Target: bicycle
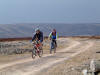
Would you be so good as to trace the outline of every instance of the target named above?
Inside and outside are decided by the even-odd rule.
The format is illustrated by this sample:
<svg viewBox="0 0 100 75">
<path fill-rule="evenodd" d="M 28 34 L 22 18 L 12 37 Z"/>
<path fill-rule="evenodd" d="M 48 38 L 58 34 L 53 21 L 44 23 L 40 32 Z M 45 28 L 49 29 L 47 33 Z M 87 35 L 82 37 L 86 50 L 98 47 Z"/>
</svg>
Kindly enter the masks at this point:
<svg viewBox="0 0 100 75">
<path fill-rule="evenodd" d="M 42 57 L 43 53 L 43 51 L 42 46 L 41 46 L 39 41 L 35 41 L 34 43 L 33 41 L 33 45 L 32 56 L 33 60 L 35 57 L 35 56 L 39 55 L 37 56 Z"/>
<path fill-rule="evenodd" d="M 51 44 L 50 55 L 52 52 L 53 49 L 55 54 L 56 53 L 57 43 L 56 45 L 56 40 L 52 39 L 51 42 Z"/>
</svg>

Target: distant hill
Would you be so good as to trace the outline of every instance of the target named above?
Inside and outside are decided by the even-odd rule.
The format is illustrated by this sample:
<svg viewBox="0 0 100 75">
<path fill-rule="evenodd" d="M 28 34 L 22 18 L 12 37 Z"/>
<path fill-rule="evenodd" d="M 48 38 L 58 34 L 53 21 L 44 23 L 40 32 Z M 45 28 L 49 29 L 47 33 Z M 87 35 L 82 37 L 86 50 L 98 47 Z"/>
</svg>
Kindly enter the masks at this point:
<svg viewBox="0 0 100 75">
<path fill-rule="evenodd" d="M 100 24 L 98 23 L 91 23 L 85 24 L 87 23 L 81 24 L 68 24 L 58 23 L 60 24 L 54 23 L 40 23 L 42 24 L 37 23 L 31 24 L 33 23 L 24 23 L 26 24 L 22 23 L 24 24 L 1 24 L 0 27 L 0 38 L 7 38 L 22 37 L 29 37 L 33 35 L 35 28 L 37 28 L 37 27 L 41 29 L 44 33 L 44 35 L 48 35 L 51 31 L 53 28 L 57 29 L 57 32 L 58 30 L 60 36 L 74 36 L 83 35 L 81 36 L 88 35 L 100 35 Z"/>
</svg>

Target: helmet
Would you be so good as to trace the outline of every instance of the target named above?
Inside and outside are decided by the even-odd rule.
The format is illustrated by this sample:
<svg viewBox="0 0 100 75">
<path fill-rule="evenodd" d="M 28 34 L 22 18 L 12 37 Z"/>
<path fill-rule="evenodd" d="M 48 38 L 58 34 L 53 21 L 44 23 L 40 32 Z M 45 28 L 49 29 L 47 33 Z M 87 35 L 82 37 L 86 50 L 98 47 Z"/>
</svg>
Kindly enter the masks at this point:
<svg viewBox="0 0 100 75">
<path fill-rule="evenodd" d="M 55 30 L 54 28 L 52 32 L 56 32 L 56 28 Z"/>
<path fill-rule="evenodd" d="M 38 29 L 37 27 L 35 30 L 36 33 L 36 31 L 40 31 L 39 27 Z"/>
</svg>

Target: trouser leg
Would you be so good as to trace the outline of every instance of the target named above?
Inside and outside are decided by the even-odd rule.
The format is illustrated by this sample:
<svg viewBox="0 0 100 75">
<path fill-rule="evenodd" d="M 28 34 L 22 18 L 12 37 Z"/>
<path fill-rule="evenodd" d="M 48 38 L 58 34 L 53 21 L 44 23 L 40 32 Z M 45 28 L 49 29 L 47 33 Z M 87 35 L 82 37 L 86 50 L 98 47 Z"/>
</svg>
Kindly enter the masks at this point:
<svg viewBox="0 0 100 75">
<path fill-rule="evenodd" d="M 57 47 L 57 44 L 56 39 L 54 42 L 56 47 Z"/>
<path fill-rule="evenodd" d="M 53 41 L 51 41 L 50 49 L 50 53 L 52 53 L 53 45 Z"/>
</svg>

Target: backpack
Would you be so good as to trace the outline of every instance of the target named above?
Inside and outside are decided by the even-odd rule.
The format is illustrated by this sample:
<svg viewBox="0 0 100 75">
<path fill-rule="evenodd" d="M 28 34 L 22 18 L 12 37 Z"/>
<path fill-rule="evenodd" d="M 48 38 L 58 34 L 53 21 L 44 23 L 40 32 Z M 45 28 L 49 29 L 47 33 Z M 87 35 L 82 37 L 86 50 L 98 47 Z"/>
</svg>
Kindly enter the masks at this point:
<svg viewBox="0 0 100 75">
<path fill-rule="evenodd" d="M 56 33 L 53 34 L 52 32 L 52 37 L 50 38 L 55 39 L 56 39 Z"/>
</svg>

